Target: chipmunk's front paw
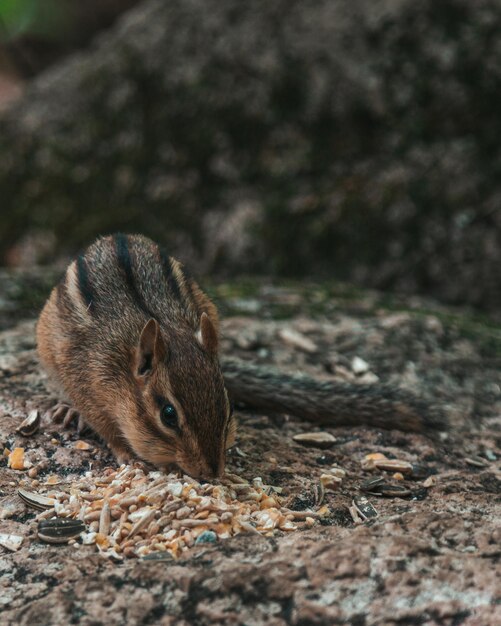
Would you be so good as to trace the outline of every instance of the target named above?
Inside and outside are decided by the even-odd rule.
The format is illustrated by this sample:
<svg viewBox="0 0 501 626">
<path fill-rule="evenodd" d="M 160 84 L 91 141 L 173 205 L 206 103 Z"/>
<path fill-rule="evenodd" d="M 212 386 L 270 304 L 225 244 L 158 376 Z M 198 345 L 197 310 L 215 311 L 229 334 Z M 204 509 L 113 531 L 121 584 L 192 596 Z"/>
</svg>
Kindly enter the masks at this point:
<svg viewBox="0 0 501 626">
<path fill-rule="evenodd" d="M 70 427 L 73 421 L 77 420 L 77 432 L 80 433 L 86 429 L 87 425 L 78 411 L 66 403 L 58 402 L 57 404 L 47 411 L 45 415 L 50 419 L 57 423 L 62 423 L 64 428 Z"/>
<path fill-rule="evenodd" d="M 124 446 L 117 444 L 108 443 L 108 446 L 111 450 L 116 459 L 117 463 L 120 465 L 130 465 L 136 461 L 138 457 L 135 457 L 134 453 Z"/>
</svg>

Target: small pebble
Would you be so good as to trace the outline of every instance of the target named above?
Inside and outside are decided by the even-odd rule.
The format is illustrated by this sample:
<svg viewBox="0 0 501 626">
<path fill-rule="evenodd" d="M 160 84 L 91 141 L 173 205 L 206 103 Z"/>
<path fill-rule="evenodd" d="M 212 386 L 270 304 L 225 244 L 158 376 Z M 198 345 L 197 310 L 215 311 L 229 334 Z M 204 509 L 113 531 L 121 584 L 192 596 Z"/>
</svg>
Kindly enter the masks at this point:
<svg viewBox="0 0 501 626">
<path fill-rule="evenodd" d="M 486 449 L 484 453 L 485 457 L 490 461 L 496 461 L 497 459 L 497 457 L 495 453 L 488 449 Z"/>
<path fill-rule="evenodd" d="M 366 373 L 369 369 L 369 365 L 366 361 L 361 358 L 357 356 L 355 356 L 352 361 L 351 364 L 351 368 L 353 372 L 357 375 L 360 375 Z"/>
<path fill-rule="evenodd" d="M 316 459 L 316 463 L 320 465 L 327 465 L 331 464 L 334 459 L 333 455 L 328 454 L 324 454 L 317 458 Z"/>
<path fill-rule="evenodd" d="M 397 472 L 393 474 L 393 478 L 400 481 L 404 480 L 404 477 L 402 473 L 398 472 Z"/>
<path fill-rule="evenodd" d="M 31 467 L 28 471 L 28 476 L 33 479 L 37 477 L 38 471 L 36 467 Z"/>
<path fill-rule="evenodd" d="M 343 469 L 339 467 L 335 467 L 335 466 L 330 469 L 330 473 L 335 476 L 342 479 L 346 476 L 346 471 Z"/>
<path fill-rule="evenodd" d="M 217 536 L 215 532 L 209 530 L 205 530 L 207 531 L 204 531 L 197 537 L 195 541 L 195 545 L 203 544 L 204 543 L 215 543 L 217 540 Z"/>
<path fill-rule="evenodd" d="M 322 474 L 320 477 L 320 482 L 325 489 L 330 490 L 336 490 L 340 487 L 342 482 L 342 478 L 331 474 Z"/>
<path fill-rule="evenodd" d="M 92 447 L 88 442 L 81 440 L 77 440 L 74 445 L 74 448 L 78 450 L 87 451 L 91 449 Z"/>
<path fill-rule="evenodd" d="M 292 347 L 311 354 L 317 352 L 318 348 L 314 342 L 304 335 L 292 329 L 288 328 L 282 328 L 278 333 L 279 336 L 284 342 Z"/>
</svg>

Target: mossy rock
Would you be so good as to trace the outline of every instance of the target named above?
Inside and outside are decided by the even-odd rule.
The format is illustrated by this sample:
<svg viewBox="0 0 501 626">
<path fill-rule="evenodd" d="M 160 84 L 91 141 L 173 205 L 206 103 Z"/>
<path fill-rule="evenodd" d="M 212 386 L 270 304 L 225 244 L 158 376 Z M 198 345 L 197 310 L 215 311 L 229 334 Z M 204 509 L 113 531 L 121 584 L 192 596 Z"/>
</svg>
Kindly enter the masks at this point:
<svg viewBox="0 0 501 626">
<path fill-rule="evenodd" d="M 501 129 L 498 107 L 501 94 L 500 54 L 496 36 L 501 27 L 501 0 L 425 2 L 352 0 L 303 2 L 296 0 L 244 3 L 233 0 L 152 0 L 142 3 L 84 53 L 74 56 L 35 81 L 20 101 L 0 117 L 0 252 L 5 253 L 24 233 L 39 230 L 55 232 L 58 252 L 74 251 L 95 236 L 112 230 L 141 231 L 162 241 L 173 253 L 191 262 L 196 271 L 232 273 L 245 270 L 296 276 L 322 275 L 405 292 L 425 292 L 451 302 L 466 302 L 495 311 L 501 301 L 501 213 L 499 209 L 501 156 L 498 139 Z"/>
</svg>

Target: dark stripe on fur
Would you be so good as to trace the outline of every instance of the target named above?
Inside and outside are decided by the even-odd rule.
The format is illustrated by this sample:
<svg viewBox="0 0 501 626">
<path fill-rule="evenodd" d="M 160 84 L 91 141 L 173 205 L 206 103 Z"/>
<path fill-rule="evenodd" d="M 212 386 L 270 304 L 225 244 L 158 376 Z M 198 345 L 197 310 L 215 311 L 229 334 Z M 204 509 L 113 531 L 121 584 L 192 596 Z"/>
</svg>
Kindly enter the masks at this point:
<svg viewBox="0 0 501 626">
<path fill-rule="evenodd" d="M 171 261 L 165 250 L 159 248 L 160 259 L 165 279 L 172 294 L 177 301 L 182 301 L 182 297 L 180 287 L 174 275 Z"/>
<path fill-rule="evenodd" d="M 144 404 L 141 392 L 136 386 L 134 391 L 135 397 L 137 414 L 141 419 L 143 426 L 154 439 L 160 439 L 170 447 L 173 452 L 175 448 L 173 436 L 169 436 L 163 429 L 159 428 L 156 423 L 152 423 L 149 418 L 145 419 L 143 418 L 148 414 Z M 161 396 L 155 395 L 155 399 L 157 402 L 161 401 Z M 162 405 L 166 403 L 165 400 Z"/>
<path fill-rule="evenodd" d="M 116 252 L 119 265 L 124 273 L 127 285 L 134 301 L 149 317 L 155 317 L 151 312 L 137 289 L 132 267 L 132 262 L 129 249 L 128 236 L 118 232 L 114 237 Z"/>
<path fill-rule="evenodd" d="M 154 397 L 155 402 L 160 410 L 168 403 L 168 400 L 163 396 L 155 392 Z"/>
<path fill-rule="evenodd" d="M 201 311 L 196 299 L 194 292 L 194 286 L 195 282 L 189 273 L 185 272 L 185 286 L 186 296 L 191 302 L 194 309 L 201 315 L 202 311 Z"/>
<path fill-rule="evenodd" d="M 77 269 L 78 285 L 80 293 L 87 307 L 87 309 L 91 311 L 93 308 L 93 301 L 94 295 L 89 281 L 89 277 L 88 273 L 87 264 L 84 256 L 80 255 L 77 259 Z"/>
<path fill-rule="evenodd" d="M 56 288 L 57 294 L 57 305 L 60 310 L 63 308 L 66 291 L 66 284 L 65 286 L 66 275 L 58 284 Z"/>
</svg>

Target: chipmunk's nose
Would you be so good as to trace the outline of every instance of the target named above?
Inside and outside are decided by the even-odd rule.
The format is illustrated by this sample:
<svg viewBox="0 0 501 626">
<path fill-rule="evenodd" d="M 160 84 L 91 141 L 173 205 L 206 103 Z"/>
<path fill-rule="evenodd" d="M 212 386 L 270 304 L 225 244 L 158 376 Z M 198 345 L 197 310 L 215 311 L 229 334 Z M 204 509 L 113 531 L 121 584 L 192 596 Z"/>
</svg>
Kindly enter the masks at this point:
<svg viewBox="0 0 501 626">
<path fill-rule="evenodd" d="M 204 476 L 204 477 L 212 479 L 218 478 L 222 475 L 223 471 L 221 470 L 219 462 L 214 464 L 208 464 L 206 471 L 203 472 Z"/>
<path fill-rule="evenodd" d="M 201 469 L 201 476 L 206 479 L 214 479 L 218 478 L 222 476 L 224 472 L 224 467 L 225 465 L 224 460 L 214 459 L 206 460 L 206 461 Z"/>
</svg>

